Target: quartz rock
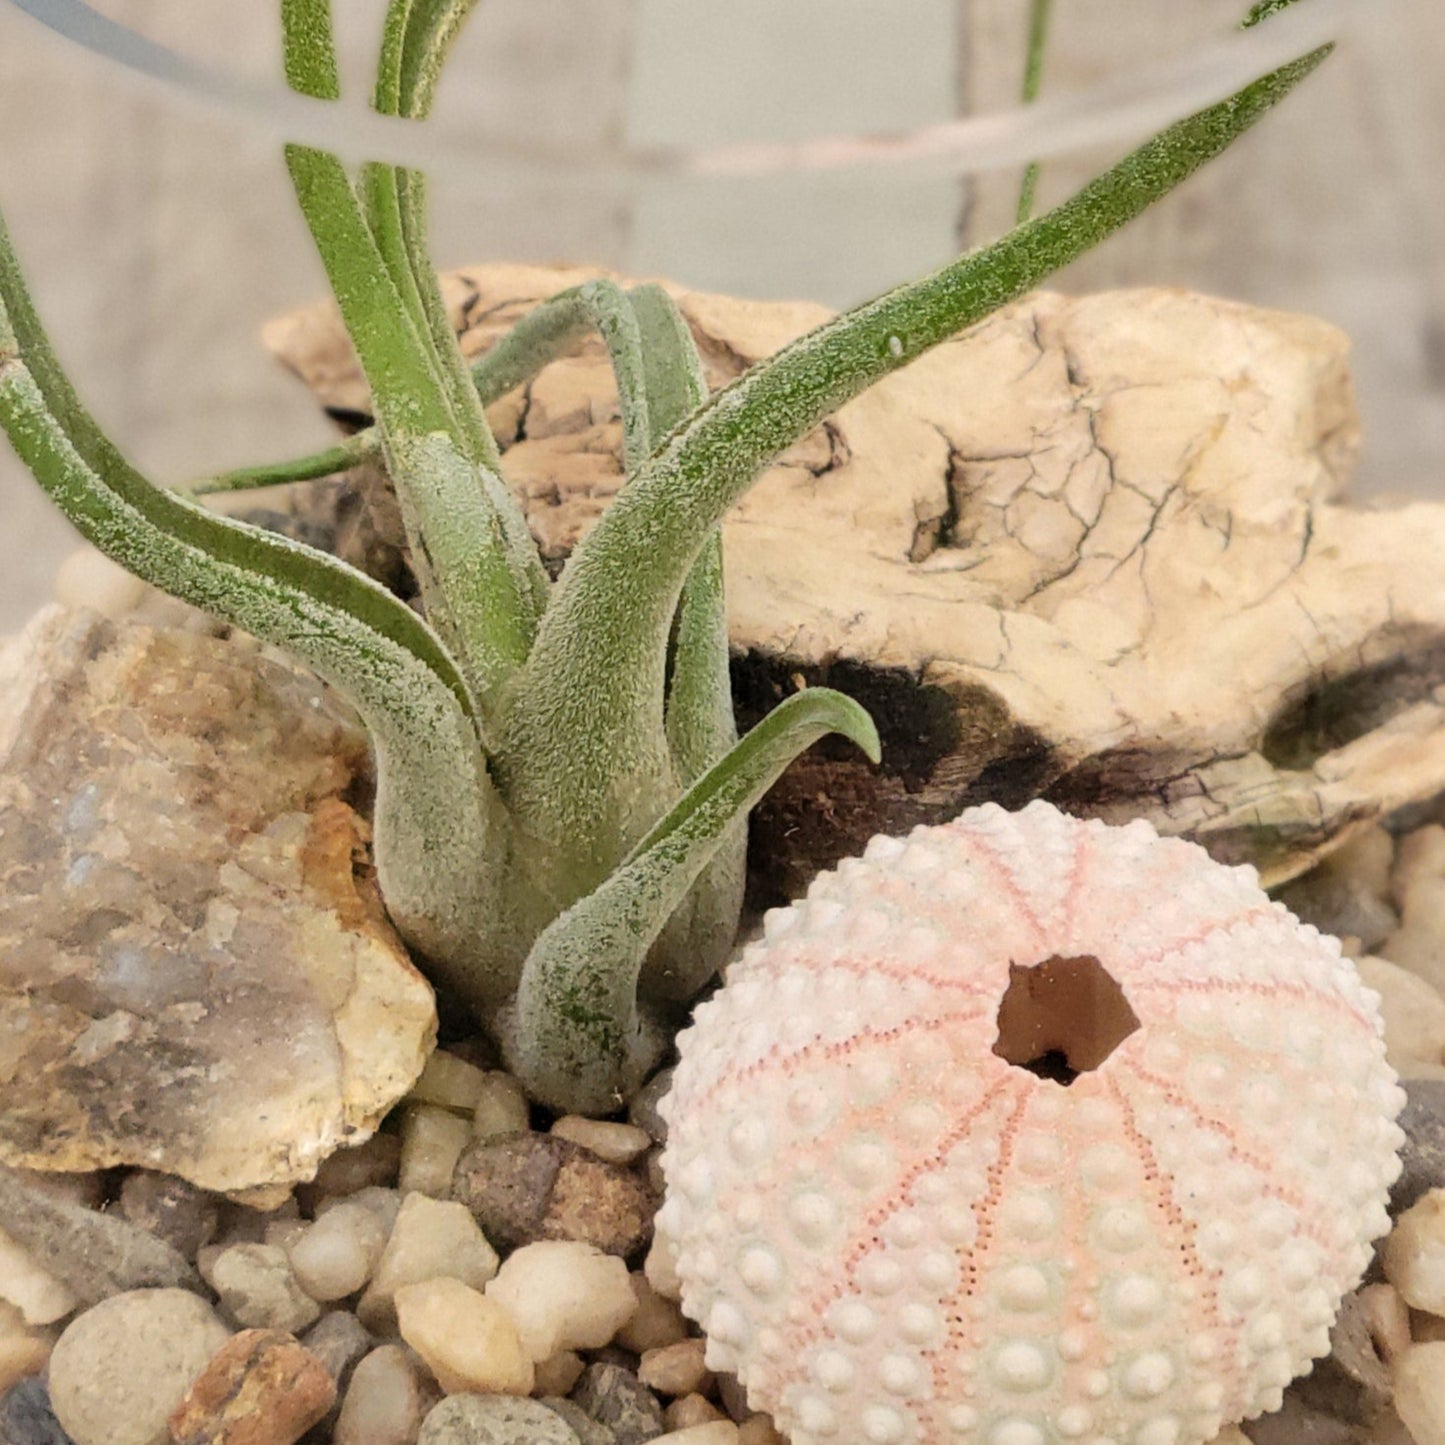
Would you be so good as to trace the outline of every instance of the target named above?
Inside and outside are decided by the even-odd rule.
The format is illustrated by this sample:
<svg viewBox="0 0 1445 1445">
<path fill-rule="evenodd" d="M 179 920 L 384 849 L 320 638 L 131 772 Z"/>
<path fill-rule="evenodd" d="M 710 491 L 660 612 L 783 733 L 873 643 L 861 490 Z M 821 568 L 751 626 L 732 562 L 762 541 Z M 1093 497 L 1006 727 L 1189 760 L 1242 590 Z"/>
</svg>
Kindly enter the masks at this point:
<svg viewBox="0 0 1445 1445">
<path fill-rule="evenodd" d="M 240 1244 L 223 1249 L 211 1262 L 208 1275 L 223 1312 L 243 1327 L 281 1330 L 294 1333 L 318 1321 L 321 1313 L 320 1305 L 304 1292 L 292 1269 L 284 1249 L 262 1244 Z"/>
<path fill-rule="evenodd" d="M 1445 1342 L 1414 1345 L 1396 1361 L 1394 1372 L 1394 1406 L 1416 1445 L 1445 1445 Z"/>
<path fill-rule="evenodd" d="M 468 1115 L 473 1114 L 485 1088 L 486 1071 L 446 1050 L 437 1049 L 429 1057 L 421 1074 L 408 1094 L 408 1102 L 438 1106 Z"/>
<path fill-rule="evenodd" d="M 515 1324 L 500 1305 L 454 1279 L 439 1278 L 401 1287 L 393 1296 L 401 1337 L 418 1353 L 446 1393 L 472 1392 L 529 1395 L 534 1385 L 533 1365 L 522 1346 Z"/>
<path fill-rule="evenodd" d="M 401 1344 L 384 1345 L 368 1353 L 355 1368 L 334 1428 L 333 1445 L 415 1445 L 423 1419 L 436 1401 L 438 1391 L 415 1356 Z"/>
<path fill-rule="evenodd" d="M 529 1133 L 473 1142 L 458 1160 L 452 1194 L 470 1208 L 490 1240 L 503 1250 L 540 1240 L 572 1239 L 592 1244 L 606 1252 L 628 1258 L 645 1246 L 651 1235 L 656 1199 L 637 1173 L 602 1160 L 589 1151 L 556 1136 Z"/>
<path fill-rule="evenodd" d="M 437 1200 L 416 1192 L 404 1198 L 371 1282 L 358 1307 L 358 1316 L 370 1328 L 384 1334 L 396 1329 L 394 1295 L 403 1286 L 441 1277 L 453 1278 L 474 1289 L 481 1290 L 498 1272 L 499 1258 L 468 1209 L 458 1202 Z"/>
<path fill-rule="evenodd" d="M 1399 1218 L 1383 1245 L 1382 1256 L 1386 1277 L 1410 1307 L 1445 1317 L 1445 1188 L 1430 1191 L 1420 1198 Z"/>
<path fill-rule="evenodd" d="M 684 1340 L 644 1352 L 639 1365 L 638 1375 L 643 1384 L 668 1397 L 681 1397 L 695 1392 L 705 1393 L 713 1378 L 704 1361 L 705 1341 L 699 1337 L 690 1337 Z"/>
<path fill-rule="evenodd" d="M 458 1160 L 472 1136 L 471 1120 L 460 1116 L 448 1109 L 429 1105 L 411 1105 L 403 1115 L 401 1130 L 402 1145 L 397 1184 L 403 1192 L 418 1192 L 443 1199 L 450 1193 L 453 1174 Z"/>
<path fill-rule="evenodd" d="M 337 1386 L 322 1363 L 287 1333 L 271 1330 L 247 1330 L 231 1338 L 215 1353 L 169 1417 L 168 1428 L 174 1445 L 290 1445 L 325 1416 L 335 1398 Z"/>
<path fill-rule="evenodd" d="M 1433 986 L 1413 972 L 1383 958 L 1364 956 L 1355 961 L 1362 980 L 1380 995 L 1380 1011 L 1384 1024 L 1387 1058 L 1398 1072 L 1406 1076 L 1419 1065 L 1434 1066 L 1445 1062 L 1445 998 Z"/>
<path fill-rule="evenodd" d="M 50 1357 L 49 1382 L 53 1413 L 76 1445 L 168 1445 L 167 1419 L 192 1383 L 231 1334 L 206 1302 L 183 1289 L 134 1290 L 115 1295 L 77 1316 L 60 1337 Z"/>
<path fill-rule="evenodd" d="M 531 1112 L 520 1081 L 510 1073 L 500 1070 L 490 1070 L 484 1076 L 473 1119 L 473 1137 L 479 1140 L 486 1140 L 514 1133 L 527 1132 Z"/>
<path fill-rule="evenodd" d="M 421 1430 L 417 1445 L 579 1445 L 578 1437 L 561 1416 L 540 1402 L 527 1399 L 457 1393 L 436 1405 L 428 1415 Z"/>
<path fill-rule="evenodd" d="M 435 1032 L 433 997 L 385 919 L 373 886 L 355 865 L 366 849 L 366 827 L 340 797 L 366 770 L 367 749 L 360 726 L 317 681 L 236 633 L 224 638 L 190 624 L 150 626 L 51 607 L 0 650 L 0 1123 L 0 1158 L 47 1170 L 138 1164 L 221 1192 L 309 1177 L 329 1151 L 371 1129 L 419 1073 Z"/>
<path fill-rule="evenodd" d="M 725 1421 L 736 1430 L 736 1426 L 717 1406 L 700 1394 L 692 1393 L 671 1400 L 664 1411 L 665 1438 L 678 1432 L 715 1421 Z"/>
<path fill-rule="evenodd" d="M 533 1362 L 544 1361 L 562 1350 L 595 1349 L 607 1344 L 638 1306 L 624 1261 L 577 1241 L 542 1241 L 519 1248 L 510 1255 L 486 1289 L 486 1297 L 497 1302 L 514 1321 L 525 1352 Z"/>
<path fill-rule="evenodd" d="M 651 1136 L 643 1129 L 635 1125 L 597 1120 L 569 1114 L 555 1121 L 550 1132 L 556 1137 L 567 1139 L 613 1164 L 628 1165 L 634 1163 L 652 1144 Z"/>
<path fill-rule="evenodd" d="M 388 1236 L 380 1218 L 362 1203 L 344 1201 L 307 1226 L 286 1247 L 291 1267 L 301 1288 L 314 1300 L 328 1302 L 353 1294 L 367 1284 Z"/>
<path fill-rule="evenodd" d="M 44 1269 L 16 1242 L 0 1229 L 0 1299 L 16 1307 L 27 1325 L 47 1325 L 63 1318 L 74 1310 L 79 1301 L 67 1286 Z"/>
<path fill-rule="evenodd" d="M 576 1384 L 585 1366 L 581 1356 L 572 1350 L 561 1350 L 534 1365 L 534 1393 L 545 1398 L 566 1396 Z"/>
<path fill-rule="evenodd" d="M 398 1189 L 375 1186 L 367 1186 L 348 1196 L 323 1200 L 316 1207 L 316 1218 L 320 1218 L 342 1205 L 363 1207 L 372 1213 L 381 1225 L 384 1235 L 389 1235 L 398 1216 L 403 1200 L 403 1195 Z"/>
</svg>

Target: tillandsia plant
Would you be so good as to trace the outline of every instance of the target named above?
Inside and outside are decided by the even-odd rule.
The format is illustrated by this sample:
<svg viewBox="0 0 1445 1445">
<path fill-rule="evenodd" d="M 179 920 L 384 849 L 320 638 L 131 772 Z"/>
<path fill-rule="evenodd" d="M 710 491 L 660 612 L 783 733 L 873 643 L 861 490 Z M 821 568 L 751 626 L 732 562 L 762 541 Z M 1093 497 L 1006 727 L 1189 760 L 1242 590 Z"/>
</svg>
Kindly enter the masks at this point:
<svg viewBox="0 0 1445 1445">
<path fill-rule="evenodd" d="M 448 321 L 427 248 L 425 178 L 411 169 L 368 163 L 352 174 L 335 155 L 291 145 L 289 171 L 371 390 L 375 428 L 318 457 L 256 470 L 231 485 L 317 476 L 378 454 L 395 480 L 426 618 L 337 559 L 209 511 L 195 499 L 156 487 L 128 464 L 81 405 L 51 351 L 0 223 L 0 421 L 42 486 L 92 543 L 143 579 L 295 654 L 350 699 L 368 727 L 376 757 L 375 854 L 389 914 L 440 984 L 469 1003 L 537 1098 L 563 1109 L 608 1112 L 641 1080 L 664 1044 L 667 1024 L 715 972 L 732 943 L 741 907 L 745 814 L 794 756 L 827 731 L 841 732 L 878 761 L 878 734 L 857 704 L 825 688 L 792 695 L 739 742 L 730 701 L 719 523 L 771 460 L 857 393 L 1020 295 L 1130 220 L 1250 127 L 1323 60 L 1327 46 L 1269 73 L 1233 97 L 1162 132 L 1066 202 L 986 247 L 829 321 L 709 397 L 688 328 L 662 288 L 592 282 L 538 307 L 469 372 Z M 623 416 L 627 483 L 553 584 L 544 571 L 485 418 L 484 404 L 525 380 L 594 327 L 607 340 Z M 474 0 L 390 0 L 373 103 L 386 116 L 425 118 L 450 46 Z M 287 75 L 294 90 L 333 100 L 340 94 L 328 0 L 281 0 Z M 1246 24 L 1289 2 L 1265 0 Z"/>
</svg>

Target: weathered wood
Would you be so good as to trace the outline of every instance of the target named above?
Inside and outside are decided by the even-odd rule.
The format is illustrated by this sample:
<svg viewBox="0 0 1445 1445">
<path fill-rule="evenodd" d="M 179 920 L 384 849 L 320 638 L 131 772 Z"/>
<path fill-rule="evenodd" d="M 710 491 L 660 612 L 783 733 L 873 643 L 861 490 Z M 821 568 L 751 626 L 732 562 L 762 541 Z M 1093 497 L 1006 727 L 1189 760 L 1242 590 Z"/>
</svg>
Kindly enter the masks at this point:
<svg viewBox="0 0 1445 1445">
<path fill-rule="evenodd" d="M 728 519 L 729 606 L 739 718 L 748 726 L 796 686 L 829 683 L 872 708 L 884 738 L 884 766 L 872 770 L 847 748 L 821 745 L 792 770 L 756 814 L 754 853 L 775 897 L 877 833 L 940 820 L 989 798 L 1015 807 L 1040 794 L 1071 810 L 1120 820 L 1140 814 L 1278 879 L 1294 874 L 1365 819 L 1445 789 L 1445 603 L 1436 560 L 1445 552 L 1445 505 L 1369 511 L 1339 502 L 1358 442 L 1343 335 L 1322 321 L 1157 289 L 1074 300 L 1041 293 L 864 394 L 781 458 Z M 545 555 L 558 564 L 620 486 L 620 427 L 605 354 L 594 342 L 492 408 L 507 468 Z M 716 387 L 819 321 L 822 308 L 677 292 Z M 479 352 L 534 301 L 594 273 L 518 267 L 471 268 L 448 283 L 465 350 Z M 332 406 L 362 413 L 367 397 L 331 308 L 319 307 L 272 324 L 268 341 Z"/>
</svg>

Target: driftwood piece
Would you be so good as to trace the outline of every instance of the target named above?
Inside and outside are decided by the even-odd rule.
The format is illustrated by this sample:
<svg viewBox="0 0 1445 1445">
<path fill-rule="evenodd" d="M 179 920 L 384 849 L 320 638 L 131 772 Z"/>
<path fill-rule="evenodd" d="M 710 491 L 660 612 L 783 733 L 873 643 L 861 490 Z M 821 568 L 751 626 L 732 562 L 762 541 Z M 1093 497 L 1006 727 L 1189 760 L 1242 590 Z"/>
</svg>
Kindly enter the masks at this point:
<svg viewBox="0 0 1445 1445">
<path fill-rule="evenodd" d="M 729 607 L 739 719 L 748 726 L 795 686 L 829 683 L 871 707 L 884 734 L 884 764 L 872 770 L 845 747 L 820 744 L 787 774 L 756 815 L 753 850 L 779 894 L 876 833 L 940 820 L 987 798 L 1013 807 L 1042 794 L 1068 810 L 1117 821 L 1144 815 L 1168 833 L 1193 835 L 1222 860 L 1255 862 L 1270 882 L 1297 874 L 1363 822 L 1445 789 L 1445 577 L 1445 507 L 1422 502 L 1369 511 L 1341 499 L 1359 441 L 1343 335 L 1323 322 L 1173 291 L 1147 290 L 1074 299 L 1038 292 L 855 400 L 778 461 L 727 521 Z M 557 564 L 620 484 L 620 426 L 604 352 L 591 343 L 491 409 L 509 471 L 545 554 Z M 824 318 L 819 306 L 744 301 L 676 290 L 716 387 Z M 477 354 L 534 302 L 595 272 L 489 265 L 447 278 L 465 350 Z M 320 305 L 272 323 L 267 341 L 342 419 L 365 416 L 368 400 L 333 309 Z"/>
</svg>

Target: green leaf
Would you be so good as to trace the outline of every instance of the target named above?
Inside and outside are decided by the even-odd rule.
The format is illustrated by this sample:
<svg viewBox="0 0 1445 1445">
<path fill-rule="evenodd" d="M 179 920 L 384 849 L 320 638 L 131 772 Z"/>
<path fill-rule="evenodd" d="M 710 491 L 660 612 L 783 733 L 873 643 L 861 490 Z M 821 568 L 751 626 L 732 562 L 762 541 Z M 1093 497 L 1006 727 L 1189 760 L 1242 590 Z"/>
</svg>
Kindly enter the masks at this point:
<svg viewBox="0 0 1445 1445">
<path fill-rule="evenodd" d="M 659 1038 L 637 1009 L 637 981 L 646 952 L 720 843 L 800 752 L 830 731 L 849 737 L 876 763 L 881 755 L 876 730 L 866 712 L 850 699 L 828 689 L 809 689 L 786 700 L 701 777 L 638 844 L 624 864 L 597 890 L 573 906 L 542 933 L 528 958 L 507 1027 L 507 1060 L 534 1097 L 555 1108 L 582 1113 L 608 1113 L 636 1086 L 654 1061 Z"/>
<path fill-rule="evenodd" d="M 1039 93 L 1051 17 L 1052 0 L 1030 0 L 1030 6 L 1024 75 L 1020 98 L 1026 106 L 1036 100 Z M 1026 166 L 1022 180 L 1016 218 L 1018 223 L 1026 222 L 1032 214 L 1040 171 L 1038 161 L 1032 161 Z"/>
</svg>

